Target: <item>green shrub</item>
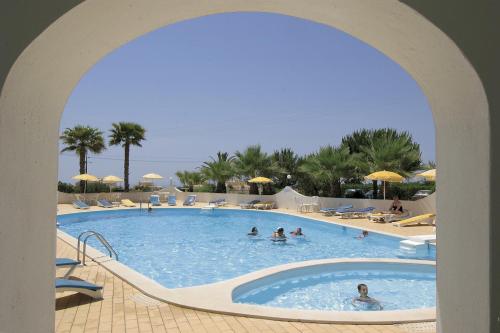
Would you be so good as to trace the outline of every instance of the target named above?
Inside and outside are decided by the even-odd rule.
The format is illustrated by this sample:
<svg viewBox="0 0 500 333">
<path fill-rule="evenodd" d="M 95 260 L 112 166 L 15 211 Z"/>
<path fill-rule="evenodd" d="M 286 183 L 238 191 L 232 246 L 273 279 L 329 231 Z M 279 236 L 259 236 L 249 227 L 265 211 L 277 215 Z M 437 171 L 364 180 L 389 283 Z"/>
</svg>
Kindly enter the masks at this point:
<svg viewBox="0 0 500 333">
<path fill-rule="evenodd" d="M 75 186 L 72 184 L 59 181 L 58 184 L 58 190 L 59 192 L 68 193 L 75 193 Z"/>
</svg>

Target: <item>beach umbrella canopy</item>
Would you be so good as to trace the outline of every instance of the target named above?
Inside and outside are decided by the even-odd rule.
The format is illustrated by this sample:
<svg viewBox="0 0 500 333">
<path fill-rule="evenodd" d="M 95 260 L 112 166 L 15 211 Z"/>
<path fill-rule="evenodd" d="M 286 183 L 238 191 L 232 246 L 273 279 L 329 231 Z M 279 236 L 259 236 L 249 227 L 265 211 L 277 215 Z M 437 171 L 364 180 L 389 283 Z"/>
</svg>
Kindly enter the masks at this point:
<svg viewBox="0 0 500 333">
<path fill-rule="evenodd" d="M 78 174 L 80 175 L 73 176 L 72 179 L 83 181 L 87 181 L 94 182 L 100 181 L 99 180 L 96 176 L 89 174 Z"/>
<path fill-rule="evenodd" d="M 404 177 L 394 172 L 384 170 L 382 171 L 378 171 L 373 173 L 366 176 L 365 175 L 365 179 L 370 180 L 383 181 L 384 183 L 384 201 L 385 199 L 385 192 L 386 188 L 385 186 L 385 182 L 402 182 L 404 179 Z"/>
<path fill-rule="evenodd" d="M 422 177 L 424 178 L 428 181 L 435 181 L 436 179 L 436 169 L 432 169 L 418 174 L 416 176 Z"/>
<path fill-rule="evenodd" d="M 113 175 L 109 175 L 102 178 L 102 182 L 106 184 L 113 184 L 121 182 L 124 180 L 118 177 Z"/>
<path fill-rule="evenodd" d="M 143 178 L 148 179 L 162 179 L 164 178 L 160 175 L 155 173 L 149 173 L 145 175 L 144 174 Z"/>
<path fill-rule="evenodd" d="M 86 186 L 87 182 L 98 182 L 99 180 L 96 176 L 89 174 L 78 174 L 80 175 L 73 176 L 72 179 L 83 181 L 85 181 L 84 191 L 84 195 L 86 192 Z"/>
<path fill-rule="evenodd" d="M 107 184 L 109 185 L 114 184 L 121 182 L 124 180 L 118 177 L 113 175 L 109 175 L 102 178 L 102 183 Z M 109 190 L 111 193 L 112 189 L 111 186 L 109 186 Z"/>
<path fill-rule="evenodd" d="M 265 177 L 256 177 L 254 178 L 249 180 L 248 182 L 251 183 L 262 184 L 270 183 L 274 182 L 270 179 Z M 262 190 L 260 186 L 259 187 L 259 196 L 262 192 Z"/>
<path fill-rule="evenodd" d="M 265 177 L 256 177 L 254 178 L 249 180 L 248 182 L 251 183 L 260 183 L 262 184 L 266 183 L 270 183 L 274 182 L 270 179 Z"/>
<path fill-rule="evenodd" d="M 155 180 L 163 179 L 164 178 L 160 175 L 155 173 L 149 173 L 145 175 L 144 174 L 143 178 L 151 182 L 151 185 L 154 185 L 153 182 Z"/>
</svg>

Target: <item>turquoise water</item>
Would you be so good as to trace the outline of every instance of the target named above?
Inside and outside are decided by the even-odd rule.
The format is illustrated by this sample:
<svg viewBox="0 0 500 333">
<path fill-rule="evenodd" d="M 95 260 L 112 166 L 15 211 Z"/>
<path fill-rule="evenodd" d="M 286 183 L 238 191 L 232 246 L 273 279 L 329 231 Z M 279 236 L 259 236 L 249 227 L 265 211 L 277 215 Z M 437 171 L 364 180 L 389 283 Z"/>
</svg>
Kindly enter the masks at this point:
<svg viewBox="0 0 500 333">
<path fill-rule="evenodd" d="M 364 311 L 397 310 L 436 307 L 436 275 L 434 269 L 430 270 L 425 267 L 421 272 L 415 271 L 398 271 L 382 269 L 365 269 L 361 266 L 355 270 L 347 270 L 317 274 L 308 274 L 306 269 L 303 275 L 269 281 L 258 286 L 233 295 L 233 302 L 240 303 L 255 304 L 276 307 L 309 310 Z M 367 284 L 369 291 L 369 296 L 375 299 L 382 305 L 382 310 L 376 303 L 352 302 L 358 296 L 357 285 L 361 283 Z"/>
<path fill-rule="evenodd" d="M 194 209 L 155 209 L 151 214 L 143 210 L 120 210 L 73 214 L 58 216 L 60 229 L 75 237 L 85 230 L 94 230 L 102 233 L 118 253 L 121 262 L 169 288 L 187 287 L 222 281 L 261 269 L 287 263 L 313 259 L 366 257 L 375 258 L 390 258 L 435 259 L 435 250 L 432 246 L 427 253 L 414 257 L 399 251 L 399 238 L 373 233 L 363 240 L 354 239 L 360 232 L 359 230 L 284 214 L 246 210 L 221 210 L 206 211 Z M 283 227 L 287 233 L 301 226 L 306 237 L 298 239 L 289 238 L 285 243 L 276 243 L 269 240 L 270 233 L 279 227 Z M 246 235 L 254 225 L 261 231 L 259 237 L 250 237 Z M 106 253 L 98 243 L 93 240 L 88 243 Z"/>
</svg>

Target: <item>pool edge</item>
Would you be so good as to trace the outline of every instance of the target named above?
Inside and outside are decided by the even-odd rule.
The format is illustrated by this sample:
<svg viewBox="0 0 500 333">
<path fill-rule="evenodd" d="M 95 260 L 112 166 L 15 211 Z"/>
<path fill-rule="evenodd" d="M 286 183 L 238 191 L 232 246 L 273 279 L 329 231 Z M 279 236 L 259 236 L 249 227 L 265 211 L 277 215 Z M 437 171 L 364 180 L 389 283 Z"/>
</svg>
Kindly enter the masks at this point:
<svg viewBox="0 0 500 333">
<path fill-rule="evenodd" d="M 236 303 L 231 300 L 234 289 L 244 284 L 266 276 L 293 269 L 310 266 L 346 262 L 378 262 L 405 263 L 429 265 L 436 265 L 435 261 L 399 259 L 376 259 L 362 258 L 310 260 L 271 267 L 220 282 L 192 287 L 171 289 L 165 287 L 127 266 L 105 255 L 92 247 L 87 246 L 87 256 L 113 274 L 119 277 L 146 295 L 157 300 L 187 308 L 224 314 L 275 320 L 323 323 L 366 324 L 391 324 L 436 321 L 436 308 L 372 312 L 329 311 L 288 309 Z M 60 230 L 56 230 L 58 238 L 76 249 L 77 239 Z"/>
</svg>

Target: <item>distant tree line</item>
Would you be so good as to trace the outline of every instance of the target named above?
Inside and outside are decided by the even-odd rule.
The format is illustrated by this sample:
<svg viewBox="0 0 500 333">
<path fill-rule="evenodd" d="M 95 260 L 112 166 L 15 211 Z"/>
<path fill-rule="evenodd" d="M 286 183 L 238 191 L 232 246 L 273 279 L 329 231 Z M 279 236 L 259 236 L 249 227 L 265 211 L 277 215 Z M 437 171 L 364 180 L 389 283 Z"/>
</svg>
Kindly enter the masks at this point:
<svg viewBox="0 0 500 333">
<path fill-rule="evenodd" d="M 271 154 L 264 152 L 260 145 L 252 145 L 241 151 L 236 151 L 233 156 L 226 152 L 219 152 L 195 170 L 189 171 L 178 171 L 176 175 L 187 190 L 193 191 L 195 186 L 208 183 L 212 185 L 213 192 L 222 193 L 227 192 L 226 183 L 231 180 L 237 179 L 243 181 L 259 176 L 263 176 L 273 180 L 273 184 L 263 184 L 263 194 L 271 194 L 287 186 L 291 186 L 303 194 L 334 197 L 342 196 L 342 185 L 363 187 L 364 176 L 376 171 L 384 170 L 396 172 L 406 177 L 411 175 L 414 171 L 431 167 L 422 163 L 420 147 L 408 132 L 388 128 L 386 129 L 362 129 L 342 138 L 341 142 L 338 146 L 328 145 L 322 146 L 315 152 L 301 157 L 289 148 L 280 149 Z M 403 188 L 413 187 L 415 192 L 423 186 L 404 184 L 393 185 L 395 192 L 404 193 L 404 197 L 409 195 Z M 258 185 L 251 183 L 249 193 L 258 194 Z M 371 185 L 374 194 L 379 193 L 378 184 L 375 180 Z M 426 185 L 422 187 L 427 189 L 434 186 Z"/>
</svg>

